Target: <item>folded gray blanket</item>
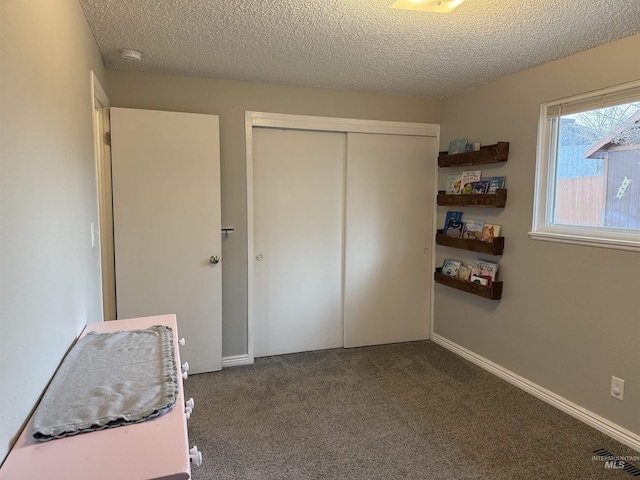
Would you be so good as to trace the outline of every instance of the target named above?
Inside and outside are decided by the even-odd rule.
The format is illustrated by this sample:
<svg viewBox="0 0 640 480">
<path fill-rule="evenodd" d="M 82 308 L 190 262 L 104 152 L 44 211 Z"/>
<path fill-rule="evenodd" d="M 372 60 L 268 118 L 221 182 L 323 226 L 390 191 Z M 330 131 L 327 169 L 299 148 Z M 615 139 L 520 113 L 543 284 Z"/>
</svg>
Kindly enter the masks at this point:
<svg viewBox="0 0 640 480">
<path fill-rule="evenodd" d="M 166 413 L 176 404 L 178 392 L 178 382 L 172 328 L 158 325 L 146 329 L 105 333 L 90 332 L 79 340 L 67 355 L 44 395 L 33 416 L 32 437 L 39 441 L 46 441 L 76 434 L 142 422 Z"/>
</svg>

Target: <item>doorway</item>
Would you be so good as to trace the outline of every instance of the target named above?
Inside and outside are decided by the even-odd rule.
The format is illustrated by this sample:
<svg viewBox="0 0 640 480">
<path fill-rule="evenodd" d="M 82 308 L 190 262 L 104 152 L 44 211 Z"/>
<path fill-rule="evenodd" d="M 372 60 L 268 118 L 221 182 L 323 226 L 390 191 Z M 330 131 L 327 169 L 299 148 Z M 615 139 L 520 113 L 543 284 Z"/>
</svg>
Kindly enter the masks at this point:
<svg viewBox="0 0 640 480">
<path fill-rule="evenodd" d="M 96 168 L 96 175 L 98 198 L 98 212 L 99 222 L 97 231 L 98 243 L 100 250 L 101 290 L 103 309 L 103 321 L 116 320 L 115 259 L 113 233 L 113 213 L 110 140 L 109 99 L 94 73 L 91 73 L 93 115 L 94 123 L 94 144 Z"/>
</svg>

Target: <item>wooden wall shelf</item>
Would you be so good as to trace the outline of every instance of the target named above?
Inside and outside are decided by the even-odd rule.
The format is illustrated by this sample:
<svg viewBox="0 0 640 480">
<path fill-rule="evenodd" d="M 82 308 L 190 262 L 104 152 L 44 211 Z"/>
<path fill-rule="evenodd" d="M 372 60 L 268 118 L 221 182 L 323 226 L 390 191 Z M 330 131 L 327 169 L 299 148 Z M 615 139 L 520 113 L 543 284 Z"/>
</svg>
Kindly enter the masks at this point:
<svg viewBox="0 0 640 480">
<path fill-rule="evenodd" d="M 492 243 L 477 240 L 473 240 L 454 237 L 444 235 L 444 230 L 437 230 L 436 243 L 440 245 L 492 255 L 502 255 L 504 248 L 504 237 L 495 237 Z"/>
<path fill-rule="evenodd" d="M 509 148 L 509 142 L 499 142 L 493 145 L 482 146 L 479 151 L 467 152 L 451 155 L 446 152 L 439 152 L 438 163 L 439 167 L 444 167 L 467 166 L 506 162 L 508 158 Z"/>
<path fill-rule="evenodd" d="M 501 298 L 503 286 L 503 282 L 494 281 L 490 286 L 486 286 L 478 284 L 455 277 L 448 276 L 441 273 L 441 268 L 437 268 L 434 274 L 434 280 L 438 283 L 469 293 L 493 300 L 498 300 Z"/>
<path fill-rule="evenodd" d="M 465 206 L 476 207 L 499 208 L 504 208 L 506 204 L 507 194 L 507 189 L 498 189 L 495 194 L 466 194 L 448 195 L 443 191 L 439 191 L 437 198 L 437 204 L 440 206 L 448 206 L 461 207 Z"/>
</svg>

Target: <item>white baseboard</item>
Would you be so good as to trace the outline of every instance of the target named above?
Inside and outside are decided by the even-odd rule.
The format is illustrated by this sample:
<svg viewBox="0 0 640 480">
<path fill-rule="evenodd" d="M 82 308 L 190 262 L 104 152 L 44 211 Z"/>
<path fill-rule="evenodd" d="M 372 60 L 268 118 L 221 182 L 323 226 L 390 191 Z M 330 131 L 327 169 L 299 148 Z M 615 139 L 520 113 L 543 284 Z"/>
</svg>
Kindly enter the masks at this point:
<svg viewBox="0 0 640 480">
<path fill-rule="evenodd" d="M 249 365 L 253 363 L 249 358 L 250 357 L 246 354 L 242 355 L 229 356 L 222 358 L 222 368 L 233 367 L 231 366 Z"/>
<path fill-rule="evenodd" d="M 516 374 L 437 334 L 432 333 L 431 341 L 438 344 L 508 382 L 594 428 L 637 451 L 640 451 L 640 436 L 568 400 Z"/>
</svg>

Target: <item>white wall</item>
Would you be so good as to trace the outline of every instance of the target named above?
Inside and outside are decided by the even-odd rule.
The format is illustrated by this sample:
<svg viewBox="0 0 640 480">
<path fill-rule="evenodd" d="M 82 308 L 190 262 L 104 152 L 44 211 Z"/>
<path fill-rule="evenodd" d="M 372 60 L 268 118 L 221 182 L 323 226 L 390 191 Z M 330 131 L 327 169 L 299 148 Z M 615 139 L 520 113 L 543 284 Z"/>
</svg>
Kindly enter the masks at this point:
<svg viewBox="0 0 640 480">
<path fill-rule="evenodd" d="M 109 95 L 112 106 L 214 114 L 220 117 L 222 204 L 222 225 L 235 226 L 235 233 L 223 241 L 223 357 L 247 354 L 247 275 L 245 121 L 244 114 L 246 110 L 321 116 L 432 123 L 438 123 L 440 101 L 425 98 L 255 84 L 240 82 L 116 71 L 107 71 Z"/>
<path fill-rule="evenodd" d="M 640 79 L 640 34 L 616 42 L 508 77 L 444 100 L 442 109 L 441 150 L 445 150 L 450 140 L 463 138 L 488 144 L 503 141 L 510 141 L 509 161 L 501 166 L 486 165 L 482 170 L 488 175 L 505 175 L 508 198 L 505 211 L 464 209 L 465 216 L 502 224 L 506 250 L 499 260 L 499 278 L 505 283 L 502 301 L 493 302 L 440 285 L 436 286 L 435 333 L 495 363 L 640 436 L 640 292 L 639 288 L 640 253 L 536 241 L 527 236 L 532 219 L 537 130 L 540 103 L 567 96 Z M 438 263 L 447 258 L 466 260 L 489 257 L 444 247 L 437 247 Z M 610 398 L 611 375 L 626 379 L 625 402 Z M 439 173 L 440 188 L 444 189 L 447 175 L 456 170 L 444 168 Z M 438 224 L 442 222 L 448 207 L 438 207 Z"/>
<path fill-rule="evenodd" d="M 68 348 L 86 323 L 101 320 L 99 261 L 98 248 L 91 249 L 90 223 L 97 223 L 97 200 L 93 145 L 90 74 L 94 69 L 104 86 L 104 72 L 99 52 L 77 0 L 1 0 L 0 5 L 0 363 L 0 460 L 4 458 L 26 419 Z"/>
</svg>

